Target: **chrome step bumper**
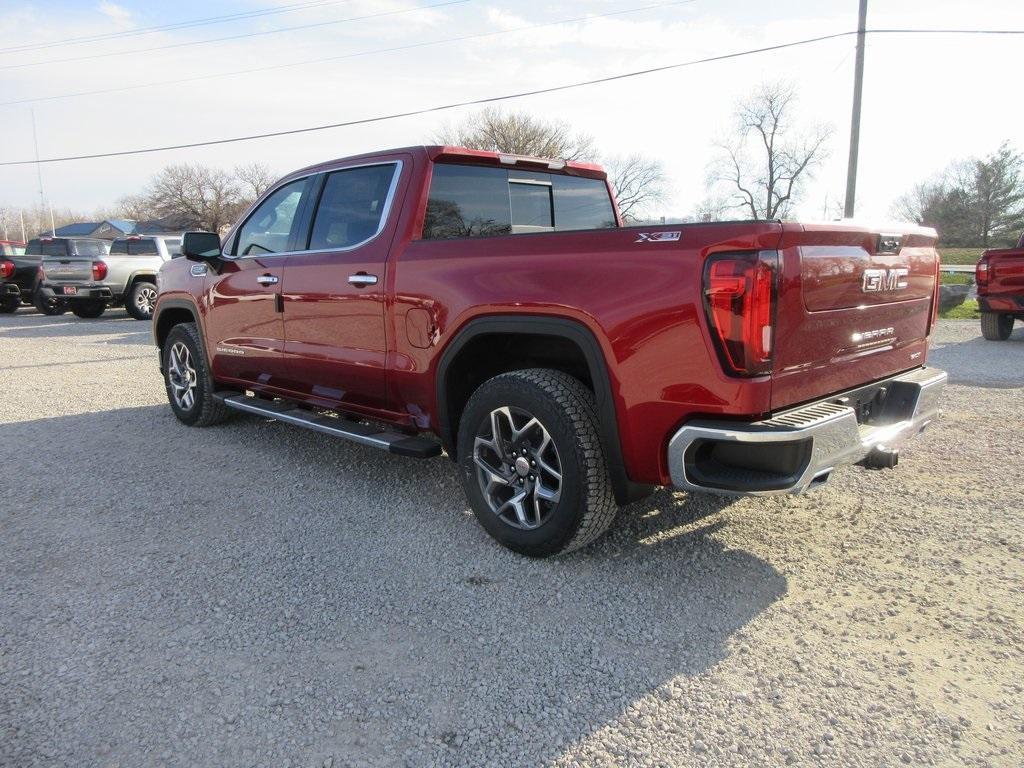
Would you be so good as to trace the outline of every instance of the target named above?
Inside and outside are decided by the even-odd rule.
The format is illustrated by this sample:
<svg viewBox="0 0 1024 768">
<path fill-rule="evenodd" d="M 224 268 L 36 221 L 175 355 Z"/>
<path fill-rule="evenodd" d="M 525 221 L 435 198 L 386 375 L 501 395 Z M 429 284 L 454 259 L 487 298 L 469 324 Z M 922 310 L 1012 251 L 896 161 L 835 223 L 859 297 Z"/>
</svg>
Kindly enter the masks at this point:
<svg viewBox="0 0 1024 768">
<path fill-rule="evenodd" d="M 880 413 L 871 425 L 859 425 L 855 409 L 840 402 L 841 395 L 803 406 L 762 421 L 746 423 L 694 420 L 677 431 L 668 444 L 668 464 L 673 484 L 681 489 L 729 495 L 765 495 L 798 493 L 826 481 L 834 468 L 880 457 L 889 457 L 888 466 L 894 465 L 899 447 L 924 429 L 940 415 L 940 396 L 948 378 L 945 372 L 932 368 L 921 368 L 882 382 L 887 391 Z"/>
</svg>

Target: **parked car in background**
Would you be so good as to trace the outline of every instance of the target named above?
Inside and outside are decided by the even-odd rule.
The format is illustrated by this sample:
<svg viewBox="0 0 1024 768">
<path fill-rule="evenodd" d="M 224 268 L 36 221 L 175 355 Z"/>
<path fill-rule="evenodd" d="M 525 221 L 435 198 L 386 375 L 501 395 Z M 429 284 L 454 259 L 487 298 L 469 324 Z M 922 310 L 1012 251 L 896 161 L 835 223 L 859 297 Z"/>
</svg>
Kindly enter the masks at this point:
<svg viewBox="0 0 1024 768">
<path fill-rule="evenodd" d="M 16 284 L 23 302 L 33 304 L 37 310 L 46 315 L 59 315 L 67 311 L 67 307 L 40 292 L 40 266 L 44 256 L 54 256 L 99 258 L 106 254 L 109 244 L 106 240 L 91 238 L 41 237 L 32 239 L 27 243 L 23 254 L 17 254 L 7 257 L 14 265 L 14 273 L 11 281 Z"/>
<path fill-rule="evenodd" d="M 100 317 L 108 306 L 124 305 L 129 315 L 138 320 L 151 319 L 157 296 L 156 275 L 164 263 L 180 254 L 181 236 L 143 235 L 116 239 L 111 242 L 109 252 L 101 258 L 87 255 L 77 256 L 48 256 L 43 259 L 40 292 L 48 300 L 69 308 L 78 316 L 86 318 Z"/>
<path fill-rule="evenodd" d="M 0 240 L 0 313 L 11 313 L 17 310 L 21 304 L 21 294 L 19 286 L 13 279 L 16 267 L 11 257 L 25 255 L 25 243 L 20 241 Z"/>
<path fill-rule="evenodd" d="M 214 233 L 185 233 L 182 258 L 164 266 L 153 327 L 171 409 L 185 425 L 211 426 L 233 411 L 252 413 L 404 456 L 427 459 L 444 451 L 458 463 L 464 490 L 481 526 L 500 543 L 520 553 L 544 557 L 584 546 L 608 529 L 618 506 L 661 485 L 727 495 L 797 493 L 826 482 L 838 467 L 862 461 L 876 468 L 895 466 L 900 446 L 937 418 L 946 373 L 925 366 L 930 332 L 937 316 L 938 259 L 935 230 L 909 225 L 878 230 L 848 222 L 817 224 L 770 221 L 624 227 L 604 170 L 594 165 L 444 147 L 413 147 L 329 162 L 295 172 L 275 184 L 237 223 L 223 241 Z"/>
<path fill-rule="evenodd" d="M 990 340 L 1007 340 L 1011 335 L 1015 319 L 1024 320 L 1024 234 L 1016 247 L 1008 249 L 992 249 L 985 251 L 976 266 L 976 279 L 979 308 L 981 313 L 981 327 L 984 338 Z"/>
</svg>

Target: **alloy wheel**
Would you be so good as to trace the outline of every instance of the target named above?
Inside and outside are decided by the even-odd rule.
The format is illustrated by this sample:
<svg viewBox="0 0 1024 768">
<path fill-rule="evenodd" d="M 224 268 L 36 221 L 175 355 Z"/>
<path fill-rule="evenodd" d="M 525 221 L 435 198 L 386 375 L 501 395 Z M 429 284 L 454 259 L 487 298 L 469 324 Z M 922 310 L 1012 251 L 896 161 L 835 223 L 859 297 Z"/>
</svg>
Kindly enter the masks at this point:
<svg viewBox="0 0 1024 768">
<path fill-rule="evenodd" d="M 147 316 L 152 316 L 157 297 L 157 293 L 155 289 L 149 287 L 145 287 L 136 292 L 135 299 L 135 304 L 138 310 Z"/>
<path fill-rule="evenodd" d="M 186 411 L 191 410 L 195 403 L 195 394 L 198 378 L 197 373 L 192 361 L 191 352 L 183 342 L 177 342 L 172 346 L 168 360 L 168 378 L 174 399 L 179 408 Z"/>
<path fill-rule="evenodd" d="M 560 499 L 562 479 L 562 465 L 556 448 L 548 431 L 538 419 L 523 409 L 512 407 L 501 407 L 492 411 L 480 424 L 475 437 L 473 455 L 481 491 L 492 513 L 514 528 L 529 530 L 537 529 L 547 521 Z"/>
</svg>

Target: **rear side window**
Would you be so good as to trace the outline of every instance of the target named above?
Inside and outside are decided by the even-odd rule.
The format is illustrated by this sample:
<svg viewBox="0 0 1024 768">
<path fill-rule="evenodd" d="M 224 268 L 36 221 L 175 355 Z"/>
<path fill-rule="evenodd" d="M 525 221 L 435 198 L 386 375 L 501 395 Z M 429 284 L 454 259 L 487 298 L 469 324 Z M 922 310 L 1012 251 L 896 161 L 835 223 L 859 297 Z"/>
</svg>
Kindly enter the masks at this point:
<svg viewBox="0 0 1024 768">
<path fill-rule="evenodd" d="M 314 250 L 351 248 L 365 242 L 375 236 L 381 229 L 388 196 L 397 168 L 396 164 L 387 164 L 346 169 L 333 172 L 327 176 L 313 222 L 308 248 Z"/>
<path fill-rule="evenodd" d="M 236 253 L 241 256 L 283 252 L 289 250 L 299 205 L 309 179 L 300 179 L 282 186 L 268 196 L 257 208 L 241 228 L 238 235 Z"/>
<path fill-rule="evenodd" d="M 490 236 L 536 232 L 607 228 L 617 226 L 609 192 L 603 180 L 500 168 L 435 164 L 433 172 L 423 235 L 424 239 Z"/>
</svg>

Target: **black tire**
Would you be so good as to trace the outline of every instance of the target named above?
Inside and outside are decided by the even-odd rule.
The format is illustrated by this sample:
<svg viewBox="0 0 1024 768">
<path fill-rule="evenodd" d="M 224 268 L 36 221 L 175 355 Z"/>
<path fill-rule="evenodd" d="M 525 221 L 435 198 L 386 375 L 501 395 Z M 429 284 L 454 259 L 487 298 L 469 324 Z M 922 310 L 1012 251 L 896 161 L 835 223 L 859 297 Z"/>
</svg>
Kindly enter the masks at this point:
<svg viewBox="0 0 1024 768">
<path fill-rule="evenodd" d="M 71 309 L 74 315 L 83 319 L 96 319 L 103 315 L 106 309 L 106 303 L 103 301 L 84 301 L 73 303 Z"/>
<path fill-rule="evenodd" d="M 137 320 L 151 320 L 157 294 L 157 287 L 153 282 L 139 281 L 132 285 L 125 299 L 125 308 L 129 316 Z"/>
<path fill-rule="evenodd" d="M 0 299 L 0 314 L 10 314 L 16 312 L 21 305 L 20 298 L 14 297 Z"/>
<path fill-rule="evenodd" d="M 981 312 L 981 326 L 983 337 L 987 340 L 1004 341 L 1008 339 L 1012 332 L 1014 320 L 1014 316 L 1009 314 L 988 312 Z"/>
<path fill-rule="evenodd" d="M 166 391 L 171 408 L 178 420 L 189 426 L 203 427 L 215 425 L 224 421 L 231 415 L 227 407 L 214 397 L 215 387 L 205 355 L 201 335 L 194 323 L 183 323 L 173 327 L 167 337 L 161 351 Z M 175 393 L 176 388 L 172 381 L 172 354 L 179 343 L 187 348 L 194 375 L 194 390 L 190 408 L 181 403 Z"/>
<path fill-rule="evenodd" d="M 37 290 L 33 294 L 33 306 L 42 314 L 48 316 L 58 316 L 62 315 L 67 311 L 67 307 L 59 303 L 56 299 L 48 298 L 43 295 L 41 291 Z"/>
<path fill-rule="evenodd" d="M 470 398 L 460 419 L 458 439 L 459 465 L 465 492 L 480 524 L 496 540 L 509 549 L 530 557 L 546 557 L 571 551 L 588 545 L 606 531 L 617 513 L 617 507 L 599 434 L 598 419 L 593 393 L 580 382 L 567 374 L 549 369 L 526 369 L 498 375 L 481 385 Z M 525 530 L 497 515 L 485 496 L 474 451 L 478 434 L 490 430 L 492 411 L 508 408 L 524 417 L 533 416 L 551 439 L 560 468 L 559 495 L 537 527 Z M 515 493 L 515 483 L 533 480 L 534 475 L 518 476 L 508 464 L 508 492 Z M 509 458 L 515 446 L 509 446 L 503 453 Z"/>
</svg>

